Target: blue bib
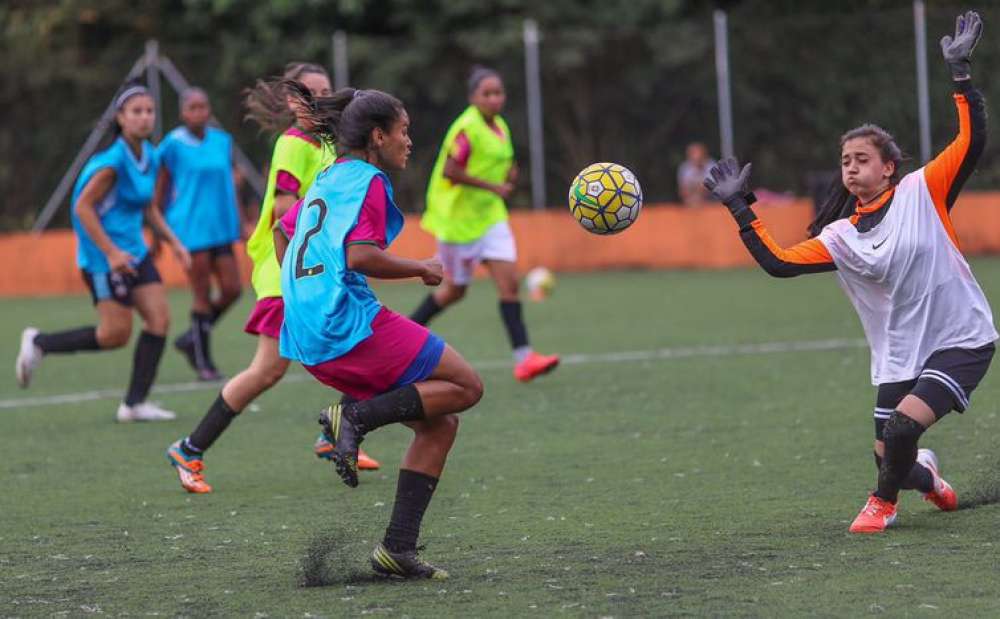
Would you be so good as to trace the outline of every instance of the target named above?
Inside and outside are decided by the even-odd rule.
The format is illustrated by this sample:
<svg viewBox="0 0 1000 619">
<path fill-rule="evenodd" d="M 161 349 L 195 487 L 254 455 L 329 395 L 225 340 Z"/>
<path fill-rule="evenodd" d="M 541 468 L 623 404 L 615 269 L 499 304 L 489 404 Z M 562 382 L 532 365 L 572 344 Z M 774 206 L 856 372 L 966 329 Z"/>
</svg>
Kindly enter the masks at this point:
<svg viewBox="0 0 1000 619">
<path fill-rule="evenodd" d="M 387 247 L 397 237 L 403 226 L 403 216 L 394 203 L 391 182 L 383 172 L 367 162 L 353 159 L 330 166 L 320 173 L 306 195 L 297 218 L 295 232 L 285 254 L 281 271 L 281 286 L 285 307 L 280 339 L 280 354 L 284 357 L 312 366 L 341 357 L 372 333 L 371 324 L 381 307 L 364 276 L 347 268 L 344 242 L 357 223 L 370 184 L 375 175 L 382 178 L 387 192 L 386 239 Z"/>
<path fill-rule="evenodd" d="M 159 162 L 169 170 L 171 181 L 171 190 L 165 208 L 165 219 L 180 241 L 192 252 L 232 243 L 239 237 L 239 220 L 232 171 L 232 138 L 227 132 L 213 127 L 207 127 L 203 138 L 199 139 L 184 126 L 172 130 L 158 146 Z"/>
<path fill-rule="evenodd" d="M 84 229 L 76 214 L 76 204 L 84 188 L 97 172 L 109 167 L 115 171 L 116 179 L 113 186 L 100 202 L 94 205 L 104 230 L 115 246 L 133 256 L 137 265 L 149 252 L 142 234 L 143 214 L 152 198 L 158 167 L 156 151 L 148 141 L 143 141 L 141 158 L 137 160 L 123 138 L 119 137 L 109 148 L 94 155 L 84 167 L 75 184 L 71 201 L 72 224 L 78 240 L 77 263 L 80 268 L 91 273 L 105 273 L 111 271 L 106 258 Z"/>
</svg>

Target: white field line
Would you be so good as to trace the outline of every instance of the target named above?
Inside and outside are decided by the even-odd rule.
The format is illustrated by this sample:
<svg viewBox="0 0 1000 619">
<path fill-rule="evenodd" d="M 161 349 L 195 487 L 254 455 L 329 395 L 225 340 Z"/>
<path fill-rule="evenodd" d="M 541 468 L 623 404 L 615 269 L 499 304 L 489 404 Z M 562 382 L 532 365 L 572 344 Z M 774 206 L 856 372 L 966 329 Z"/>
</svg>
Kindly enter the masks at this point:
<svg viewBox="0 0 1000 619">
<path fill-rule="evenodd" d="M 671 360 L 676 359 L 721 357 L 737 355 L 762 355 L 797 352 L 843 350 L 867 347 L 864 339 L 828 339 L 818 340 L 771 342 L 752 344 L 679 347 L 656 349 L 587 354 L 568 354 L 562 356 L 560 364 L 564 365 Z M 0 400 L 0 409 L 11 409 L 59 404 L 70 404 L 88 401 L 120 398 L 124 392 L 122 387 L 56 395 Z M 202 391 L 217 391 L 221 383 L 192 381 L 188 382 L 158 385 L 153 388 L 153 394 L 167 394 Z M 473 366 L 480 370 L 510 369 L 512 362 L 508 359 L 473 362 Z M 296 383 L 314 379 L 307 373 L 296 372 L 286 375 L 281 383 Z"/>
</svg>

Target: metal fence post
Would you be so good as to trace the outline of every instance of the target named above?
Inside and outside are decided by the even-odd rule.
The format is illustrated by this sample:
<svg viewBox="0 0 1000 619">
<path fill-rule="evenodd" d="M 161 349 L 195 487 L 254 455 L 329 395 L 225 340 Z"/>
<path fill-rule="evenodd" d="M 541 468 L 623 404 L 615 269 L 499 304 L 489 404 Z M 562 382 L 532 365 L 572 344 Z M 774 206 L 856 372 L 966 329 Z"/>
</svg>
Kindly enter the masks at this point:
<svg viewBox="0 0 1000 619">
<path fill-rule="evenodd" d="M 913 5 L 915 42 L 918 112 L 921 164 L 929 161 L 931 157 L 931 146 L 930 111 L 928 84 L 928 75 L 925 6 L 923 0 L 914 0 Z"/>
<path fill-rule="evenodd" d="M 721 10 L 715 10 L 713 14 L 715 49 L 715 61 L 717 76 L 718 103 L 721 156 L 730 157 L 734 156 L 734 146 L 729 57 L 728 50 L 728 39 L 727 14 Z"/>
<path fill-rule="evenodd" d="M 539 34 L 537 24 L 533 19 L 525 19 L 523 26 L 523 34 L 525 50 L 525 68 L 531 178 L 532 204 L 535 209 L 544 208 L 546 197 L 543 124 L 543 107 L 541 87 L 539 55 Z"/>
<path fill-rule="evenodd" d="M 342 30 L 336 30 L 332 36 L 332 56 L 334 85 L 335 89 L 340 89 L 350 85 L 347 44 L 347 34 Z"/>
<path fill-rule="evenodd" d="M 145 50 L 146 58 L 145 62 L 146 66 L 146 73 L 147 87 L 154 102 L 155 117 L 155 121 L 153 133 L 153 141 L 158 143 L 162 136 L 162 104 L 159 71 L 159 65 L 158 42 L 154 39 L 146 41 Z"/>
</svg>

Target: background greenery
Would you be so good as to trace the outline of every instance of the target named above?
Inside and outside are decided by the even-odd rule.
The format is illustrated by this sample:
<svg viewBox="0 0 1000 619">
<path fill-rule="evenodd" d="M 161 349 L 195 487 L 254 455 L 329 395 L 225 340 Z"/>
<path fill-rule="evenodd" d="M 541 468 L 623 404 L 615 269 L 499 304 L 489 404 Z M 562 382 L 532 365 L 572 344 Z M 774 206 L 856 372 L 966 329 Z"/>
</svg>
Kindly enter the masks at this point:
<svg viewBox="0 0 1000 619">
<path fill-rule="evenodd" d="M 330 34 L 337 28 L 347 31 L 351 78 L 355 85 L 385 89 L 399 95 L 410 109 L 416 148 L 412 166 L 396 180 L 401 206 L 421 210 L 426 177 L 446 126 L 465 104 L 464 79 L 473 62 L 493 64 L 505 74 L 510 96 L 508 114 L 521 158 L 527 157 L 523 69 L 522 21 L 531 16 L 540 23 L 549 204 L 561 204 L 569 177 L 596 159 L 620 161 L 637 171 L 649 200 L 675 200 L 675 170 L 687 141 L 705 140 L 714 154 L 719 151 L 711 9 L 718 6 L 729 10 L 736 146 L 741 157 L 754 159 L 756 184 L 778 191 L 806 192 L 809 172 L 836 167 L 836 140 L 843 131 L 868 120 L 894 131 L 905 151 L 918 154 L 912 5 L 909 0 L 792 1 L 736 0 L 715 3 L 690 0 L 278 0 L 10 0 L 0 5 L 0 192 L 0 230 L 28 227 L 148 38 L 155 38 L 184 74 L 210 91 L 218 116 L 259 164 L 269 159 L 270 140 L 242 121 L 241 90 L 296 58 L 331 64 Z M 933 1 L 928 8 L 928 38 L 934 146 L 944 147 L 955 128 L 949 81 L 937 44 L 965 4 Z M 987 32 L 974 57 L 979 84 L 991 99 L 1000 82 L 985 79 L 1000 56 L 1000 6 L 982 6 Z M 1000 177 L 996 143 L 990 144 L 970 187 L 993 188 Z M 164 98 L 165 129 L 176 123 L 176 105 L 170 92 Z M 527 206 L 529 193 L 525 181 L 513 205 Z M 66 208 L 54 224 L 67 225 Z"/>
</svg>

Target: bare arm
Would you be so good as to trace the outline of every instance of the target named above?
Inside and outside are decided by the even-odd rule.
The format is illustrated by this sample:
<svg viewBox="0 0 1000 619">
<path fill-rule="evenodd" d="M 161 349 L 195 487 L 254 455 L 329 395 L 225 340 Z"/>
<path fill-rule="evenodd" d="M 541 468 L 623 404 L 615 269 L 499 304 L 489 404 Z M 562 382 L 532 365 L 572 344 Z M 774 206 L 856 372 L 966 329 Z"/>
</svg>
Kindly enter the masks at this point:
<svg viewBox="0 0 1000 619">
<path fill-rule="evenodd" d="M 165 239 L 172 249 L 177 259 L 186 270 L 190 269 L 191 265 L 191 258 L 188 251 L 176 236 L 164 219 L 161 210 L 157 208 L 154 200 L 146 210 L 146 217 L 148 222 L 154 233 Z"/>
<path fill-rule="evenodd" d="M 289 244 L 289 240 L 286 236 L 280 225 L 276 225 L 273 230 L 273 234 L 276 258 L 279 265 L 281 265 Z"/>
<path fill-rule="evenodd" d="M 373 244 L 363 243 L 349 244 L 346 249 L 348 268 L 368 276 L 383 279 L 401 279 L 419 277 L 426 285 L 435 286 L 443 280 L 443 267 L 437 259 L 431 259 L 419 261 L 395 256 L 381 249 Z"/>
<path fill-rule="evenodd" d="M 95 173 L 84 187 L 74 207 L 75 212 L 81 224 L 89 237 L 106 257 L 112 271 L 135 272 L 131 264 L 134 257 L 115 246 L 101 224 L 95 205 L 101 201 L 113 187 L 116 179 L 116 174 L 113 168 L 104 168 Z"/>
<path fill-rule="evenodd" d="M 509 197 L 513 191 L 513 184 L 508 174 L 508 181 L 503 184 L 494 184 L 470 175 L 466 171 L 460 164 L 451 157 L 447 157 L 443 172 L 443 176 L 452 182 L 458 184 L 463 184 L 493 192 L 505 199 Z"/>
</svg>

